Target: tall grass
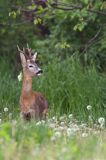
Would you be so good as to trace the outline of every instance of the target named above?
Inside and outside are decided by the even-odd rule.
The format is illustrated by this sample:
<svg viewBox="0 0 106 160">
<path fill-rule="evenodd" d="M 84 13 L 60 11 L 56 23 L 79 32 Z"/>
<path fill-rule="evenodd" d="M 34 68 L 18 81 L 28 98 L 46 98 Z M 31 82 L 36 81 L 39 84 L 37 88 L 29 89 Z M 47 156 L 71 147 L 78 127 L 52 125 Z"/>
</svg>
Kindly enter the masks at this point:
<svg viewBox="0 0 106 160">
<path fill-rule="evenodd" d="M 72 57 L 68 58 L 63 61 L 59 61 L 59 60 L 55 58 L 49 63 L 45 66 L 42 66 L 42 69 L 44 69 L 44 73 L 42 76 L 34 78 L 33 83 L 33 89 L 39 91 L 40 91 L 44 94 L 48 101 L 49 105 L 49 114 L 52 115 L 56 115 L 54 114 L 60 115 L 64 113 L 73 113 L 78 119 L 82 120 L 87 119 L 87 111 L 86 106 L 91 104 L 92 108 L 92 113 L 95 120 L 98 116 L 102 116 L 106 117 L 106 111 L 105 113 L 106 103 L 105 99 L 106 87 L 106 76 L 99 74 L 96 70 L 94 65 L 92 64 L 88 67 L 84 68 L 81 64 L 79 59 L 77 55 Z M 19 111 L 19 96 L 21 88 L 21 84 L 17 79 L 17 75 L 15 79 L 13 78 L 11 68 L 9 68 L 9 64 L 7 63 L 1 62 L 0 67 L 0 109 L 2 113 L 4 107 L 8 107 L 11 113 L 13 111 L 15 116 L 19 114 L 16 113 Z"/>
<path fill-rule="evenodd" d="M 68 160 L 88 160 L 90 159 L 95 160 L 97 159 L 101 160 L 105 160 L 106 156 L 106 142 L 105 144 L 106 138 L 106 131 L 104 128 L 100 128 L 100 125 L 95 124 L 95 128 L 89 128 L 85 123 L 79 124 L 78 124 L 74 121 L 73 117 L 69 118 L 69 116 L 63 116 L 58 118 L 60 119 L 58 121 L 55 117 L 48 119 L 45 121 L 43 120 L 38 122 L 32 121 L 29 122 L 31 123 L 25 123 L 19 120 L 13 120 L 13 119 L 8 122 L 2 123 L 0 125 L 0 160 L 14 160 L 12 159 L 19 160 L 25 160 L 23 159 L 30 160 L 28 159 L 35 160 Z"/>
</svg>

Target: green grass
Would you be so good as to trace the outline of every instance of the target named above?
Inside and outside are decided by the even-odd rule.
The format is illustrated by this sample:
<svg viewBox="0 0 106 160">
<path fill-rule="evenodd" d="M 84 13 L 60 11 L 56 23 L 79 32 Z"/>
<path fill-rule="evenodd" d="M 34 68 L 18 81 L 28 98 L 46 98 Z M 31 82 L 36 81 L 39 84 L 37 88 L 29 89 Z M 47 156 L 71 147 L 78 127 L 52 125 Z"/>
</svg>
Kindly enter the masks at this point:
<svg viewBox="0 0 106 160">
<path fill-rule="evenodd" d="M 41 76 L 33 79 L 33 89 L 39 91 L 43 93 L 47 99 L 49 104 L 49 117 L 46 122 L 33 122 L 26 123 L 20 120 L 19 115 L 19 97 L 22 83 L 18 82 L 17 78 L 18 74 L 13 75 L 13 69 L 11 72 L 11 66 L 7 63 L 5 61 L 1 61 L 0 66 L 0 132 L 0 160 L 10 160 L 14 159 L 19 160 L 29 159 L 34 160 L 72 160 L 90 160 L 88 159 L 97 160 L 105 160 L 106 154 L 106 143 L 105 145 L 106 137 L 106 132 L 105 128 L 99 126 L 98 121 L 98 117 L 103 117 L 106 119 L 106 80 L 106 75 L 102 73 L 98 73 L 95 68 L 94 63 L 85 68 L 81 64 L 79 59 L 76 55 L 63 61 L 61 61 L 55 58 L 49 63 L 46 65 L 40 67 L 44 70 L 44 74 Z M 71 119 L 65 119 L 61 116 L 65 114 L 73 114 L 75 118 Z M 91 105 L 92 109 L 87 111 L 87 105 Z M 81 127 L 82 123 L 86 123 L 86 127 Z M 49 119 L 53 116 L 57 116 L 59 118 L 55 118 Z M 8 108 L 7 112 L 4 111 L 4 108 Z M 61 124 L 59 119 L 63 119 Z M 70 134 L 70 128 L 72 132 Z"/>
<path fill-rule="evenodd" d="M 23 159 L 30 160 L 28 159 L 35 160 L 39 160 L 37 159 L 44 160 L 79 160 L 90 160 L 88 159 L 97 160 L 105 160 L 106 154 L 106 132 L 104 128 L 100 129 L 99 125 L 98 124 L 96 128 L 90 128 L 86 126 L 82 125 L 76 123 L 74 119 L 64 118 L 64 120 L 62 116 L 62 122 L 61 120 L 57 120 L 53 118 L 52 119 L 48 119 L 47 122 L 42 121 L 40 122 L 34 122 L 26 123 L 22 121 L 18 120 L 11 120 L 0 125 L 0 159 L 6 160 L 10 160 L 14 159 L 19 160 L 25 160 Z M 70 130 L 70 134 L 66 133 Z"/>
<path fill-rule="evenodd" d="M 60 115 L 64 113 L 73 113 L 79 121 L 80 120 L 87 120 L 87 111 L 86 107 L 87 105 L 91 105 L 93 107 L 92 112 L 94 119 L 101 116 L 106 117 L 106 97 L 105 99 L 106 91 L 106 76 L 97 72 L 93 64 L 92 64 L 88 67 L 84 68 L 80 63 L 78 56 L 74 56 L 70 58 L 68 58 L 62 62 L 55 58 L 49 63 L 45 66 L 40 66 L 44 69 L 44 74 L 42 76 L 34 78 L 33 81 L 33 90 L 36 90 L 42 92 L 48 100 L 49 106 L 50 111 L 49 112 L 50 116 L 55 114 Z M 8 107 L 10 111 L 16 115 L 19 110 L 19 97 L 21 89 L 21 82 L 18 82 L 18 81 L 17 77 L 18 73 L 14 77 L 8 63 L 4 63 L 4 60 L 0 65 L 0 99 L 0 109 L 2 113 L 4 107 Z"/>
</svg>

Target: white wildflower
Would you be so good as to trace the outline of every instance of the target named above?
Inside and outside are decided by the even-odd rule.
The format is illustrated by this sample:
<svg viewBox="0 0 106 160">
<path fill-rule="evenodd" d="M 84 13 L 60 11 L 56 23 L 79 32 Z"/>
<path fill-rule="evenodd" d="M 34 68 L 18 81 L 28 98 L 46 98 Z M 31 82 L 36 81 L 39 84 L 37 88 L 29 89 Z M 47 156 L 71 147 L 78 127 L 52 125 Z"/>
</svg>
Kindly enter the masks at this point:
<svg viewBox="0 0 106 160">
<path fill-rule="evenodd" d="M 92 108 L 91 104 L 90 106 L 89 104 L 87 107 L 87 110 L 91 110 Z"/>
<path fill-rule="evenodd" d="M 60 125 L 63 126 L 65 125 L 65 122 L 61 122 Z"/>
<path fill-rule="evenodd" d="M 56 119 L 55 115 L 53 118 L 52 116 L 52 120 L 56 120 Z"/>
<path fill-rule="evenodd" d="M 52 121 L 52 119 L 47 119 L 47 124 L 50 124 Z"/>
<path fill-rule="evenodd" d="M 73 118 L 73 114 L 69 114 L 68 118 L 71 119 Z"/>
<path fill-rule="evenodd" d="M 58 131 L 54 133 L 54 135 L 56 138 L 60 138 L 61 136 L 61 132 Z"/>
<path fill-rule="evenodd" d="M 85 128 L 86 128 L 87 124 L 83 123 L 80 125 L 80 127 Z"/>
<path fill-rule="evenodd" d="M 68 137 L 73 135 L 74 133 L 72 129 L 71 128 L 67 128 L 67 131 L 66 132 Z"/>
<path fill-rule="evenodd" d="M 71 128 L 73 124 L 73 122 L 71 120 L 68 124 L 70 127 Z"/>
<path fill-rule="evenodd" d="M 64 127 L 61 126 L 57 128 L 61 131 L 64 131 Z"/>
<path fill-rule="evenodd" d="M 80 130 L 80 128 L 76 125 L 74 126 L 73 127 L 73 131 L 76 132 Z"/>
<path fill-rule="evenodd" d="M 99 123 L 101 127 L 103 127 L 105 123 L 105 118 L 101 117 L 98 119 L 98 123 Z"/>
<path fill-rule="evenodd" d="M 82 137 L 87 137 L 89 135 L 86 133 L 82 133 Z"/>
<path fill-rule="evenodd" d="M 66 118 L 63 116 L 62 116 L 58 118 L 60 119 L 58 120 L 62 121 Z"/>
<path fill-rule="evenodd" d="M 8 112 L 8 108 L 6 106 L 4 109 L 4 112 Z"/>
<path fill-rule="evenodd" d="M 42 123 L 43 122 L 39 121 L 36 123 L 36 126 L 40 126 Z"/>
<path fill-rule="evenodd" d="M 71 123 L 70 125 L 69 123 L 69 129 L 70 127 L 72 131 L 75 132 L 79 131 L 81 129 L 78 127 L 81 127 L 76 124 Z"/>
<path fill-rule="evenodd" d="M 53 129 L 54 127 L 55 129 L 55 123 L 51 123 L 50 122 L 49 127 Z"/>
<path fill-rule="evenodd" d="M 20 72 L 20 74 L 18 76 L 18 81 L 22 81 L 22 72 Z"/>
<path fill-rule="evenodd" d="M 41 124 L 44 125 L 45 124 L 45 120 L 41 120 Z"/>
</svg>

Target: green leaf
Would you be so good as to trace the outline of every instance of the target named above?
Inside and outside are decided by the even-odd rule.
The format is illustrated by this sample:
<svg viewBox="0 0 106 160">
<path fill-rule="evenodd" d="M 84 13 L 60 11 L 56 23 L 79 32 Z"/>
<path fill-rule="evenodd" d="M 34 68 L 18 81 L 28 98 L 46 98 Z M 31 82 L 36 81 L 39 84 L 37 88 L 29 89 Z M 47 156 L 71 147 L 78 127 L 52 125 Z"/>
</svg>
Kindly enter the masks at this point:
<svg viewBox="0 0 106 160">
<path fill-rule="evenodd" d="M 11 11 L 13 12 L 9 12 L 9 16 L 13 18 L 13 19 L 17 19 L 16 18 L 17 15 L 15 11 Z"/>
</svg>

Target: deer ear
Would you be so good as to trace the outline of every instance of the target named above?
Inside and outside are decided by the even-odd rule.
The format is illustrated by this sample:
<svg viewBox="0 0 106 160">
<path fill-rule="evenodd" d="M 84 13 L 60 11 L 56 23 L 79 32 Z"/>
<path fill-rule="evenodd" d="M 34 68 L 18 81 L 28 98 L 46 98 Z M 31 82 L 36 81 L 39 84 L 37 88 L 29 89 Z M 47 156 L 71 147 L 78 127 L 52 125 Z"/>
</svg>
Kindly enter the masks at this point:
<svg viewBox="0 0 106 160">
<path fill-rule="evenodd" d="M 20 55 L 22 66 L 25 67 L 26 67 L 26 59 L 23 53 L 21 52 L 20 51 Z"/>
<path fill-rule="evenodd" d="M 37 52 L 36 51 L 32 58 L 33 61 L 35 61 L 37 56 Z"/>
</svg>

